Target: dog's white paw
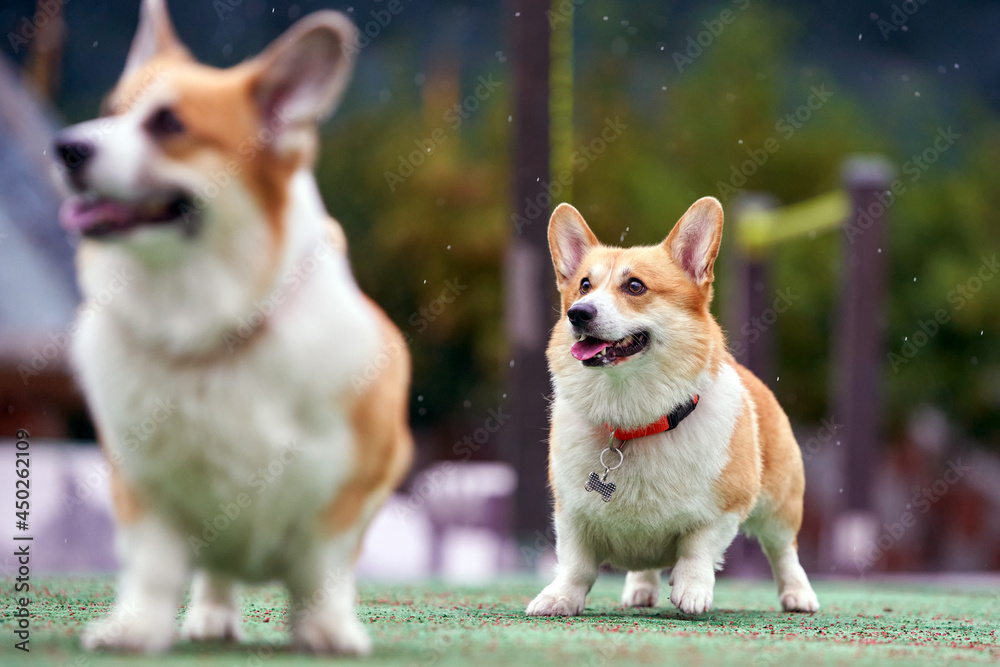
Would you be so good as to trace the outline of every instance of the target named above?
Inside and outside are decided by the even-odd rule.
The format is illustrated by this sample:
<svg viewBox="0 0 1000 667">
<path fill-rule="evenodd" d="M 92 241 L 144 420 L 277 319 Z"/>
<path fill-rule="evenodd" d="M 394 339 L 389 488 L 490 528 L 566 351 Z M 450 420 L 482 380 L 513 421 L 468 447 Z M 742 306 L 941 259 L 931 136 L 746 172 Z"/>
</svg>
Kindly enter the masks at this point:
<svg viewBox="0 0 1000 667">
<path fill-rule="evenodd" d="M 203 603 L 191 606 L 185 616 L 180 634 L 183 639 L 194 641 L 217 639 L 223 639 L 240 641 L 242 637 L 241 623 L 242 619 L 239 610 L 228 605 L 210 604 Z"/>
<path fill-rule="evenodd" d="M 622 596 L 622 604 L 626 607 L 655 607 L 658 601 L 659 591 L 659 585 L 646 582 L 635 582 L 627 580 L 626 581 Z"/>
<path fill-rule="evenodd" d="M 368 656 L 372 650 L 372 643 L 361 623 L 351 614 L 318 613 L 299 620 L 293 628 L 293 644 L 300 650 L 316 654 L 352 656 Z"/>
<path fill-rule="evenodd" d="M 781 605 L 785 611 L 792 612 L 804 612 L 809 613 L 816 612 L 819 608 L 819 603 L 816 594 L 807 584 L 806 586 L 788 589 L 781 593 L 780 598 Z"/>
<path fill-rule="evenodd" d="M 581 594 L 573 592 L 567 593 L 550 592 L 547 588 L 541 592 L 528 606 L 525 613 L 529 616 L 574 616 L 582 613 L 585 606 L 586 593 Z"/>
<path fill-rule="evenodd" d="M 674 581 L 671 592 L 670 600 L 682 613 L 695 615 L 703 613 L 711 609 L 713 601 L 713 582 L 704 582 L 694 578 L 682 577 L 677 577 Z"/>
<path fill-rule="evenodd" d="M 89 651 L 106 650 L 115 650 L 150 653 L 163 653 L 173 644 L 175 631 L 173 615 L 140 615 L 126 609 L 117 608 L 105 618 L 90 623 L 82 633 L 81 642 L 84 649 Z"/>
</svg>

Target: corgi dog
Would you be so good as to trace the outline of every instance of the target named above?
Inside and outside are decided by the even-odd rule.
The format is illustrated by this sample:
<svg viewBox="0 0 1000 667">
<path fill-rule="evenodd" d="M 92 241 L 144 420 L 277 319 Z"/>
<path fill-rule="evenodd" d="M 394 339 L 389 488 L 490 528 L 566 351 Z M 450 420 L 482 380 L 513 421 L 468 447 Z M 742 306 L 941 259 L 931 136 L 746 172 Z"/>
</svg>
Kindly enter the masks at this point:
<svg viewBox="0 0 1000 667">
<path fill-rule="evenodd" d="M 240 638 L 241 614 L 234 587 L 237 582 L 282 581 L 289 593 L 288 619 L 293 645 L 313 653 L 369 654 L 371 642 L 356 615 L 353 568 L 366 527 L 410 466 L 412 442 L 408 424 L 409 358 L 404 339 L 385 314 L 361 292 L 351 273 L 342 228 L 326 213 L 311 170 L 318 147 L 317 121 L 333 111 L 350 77 L 357 31 L 343 14 L 325 11 L 306 16 L 257 57 L 224 71 L 197 63 L 176 37 L 163 0 L 143 0 L 138 27 L 122 77 L 108 97 L 102 117 L 62 130 L 55 141 L 72 194 L 60 210 L 61 225 L 80 236 L 77 258 L 79 285 L 89 307 L 81 310 L 70 352 L 108 461 L 122 575 L 113 611 L 84 630 L 85 648 L 160 652 L 175 641 L 178 605 L 192 577 L 191 600 L 180 631 L 189 640 Z"/>
<path fill-rule="evenodd" d="M 627 570 L 621 604 L 630 607 L 652 607 L 658 602 L 661 569 L 670 567 L 671 602 L 685 614 L 701 614 L 712 607 L 716 569 L 721 567 L 725 551 L 740 530 L 757 538 L 770 562 L 784 611 L 814 612 L 819 604 L 798 558 L 796 540 L 803 512 L 804 475 L 801 455 L 786 416 L 768 387 L 735 361 L 709 308 L 713 293 L 713 267 L 721 242 L 724 210 L 716 199 L 708 197 L 695 201 L 660 245 L 625 249 L 601 245 L 576 208 L 562 203 L 551 216 L 548 235 L 561 301 L 561 318 L 553 331 L 546 351 L 554 386 L 550 433 L 549 478 L 555 500 L 554 515 L 558 566 L 556 578 L 527 607 L 528 616 L 579 615 L 602 564 Z"/>
</svg>

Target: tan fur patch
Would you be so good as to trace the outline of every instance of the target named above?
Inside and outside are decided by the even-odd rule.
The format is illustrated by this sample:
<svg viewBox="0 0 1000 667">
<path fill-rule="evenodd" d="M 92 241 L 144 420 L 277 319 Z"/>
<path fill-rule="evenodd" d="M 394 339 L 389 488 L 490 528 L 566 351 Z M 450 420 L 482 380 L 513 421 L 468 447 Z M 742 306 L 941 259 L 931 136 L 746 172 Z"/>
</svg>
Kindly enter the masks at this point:
<svg viewBox="0 0 1000 667">
<path fill-rule="evenodd" d="M 145 506 L 138 494 L 124 479 L 116 467 L 111 464 L 110 473 L 110 487 L 112 503 L 118 523 L 124 525 L 134 524 L 145 515 Z"/>
<path fill-rule="evenodd" d="M 159 147 L 168 158 L 241 179 L 249 193 L 256 198 L 274 237 L 273 252 L 276 258 L 280 253 L 284 238 L 283 214 L 287 201 L 289 182 L 295 171 L 311 159 L 311 155 L 300 152 L 283 155 L 274 150 L 275 129 L 282 130 L 273 122 L 269 128 L 255 105 L 252 94 L 259 72 L 251 63 L 227 69 L 218 69 L 202 65 L 174 52 L 154 56 L 141 70 L 123 79 L 109 97 L 108 107 L 116 114 L 128 112 L 136 102 L 155 94 L 159 85 L 170 91 L 172 98 L 167 104 L 184 125 L 184 132 L 160 140 Z"/>
<path fill-rule="evenodd" d="M 347 400 L 352 405 L 351 420 L 354 431 L 355 470 L 352 476 L 322 513 L 322 522 L 334 535 L 356 526 L 369 499 L 387 497 L 403 477 L 411 464 L 413 444 L 408 422 L 408 405 L 410 362 L 405 340 L 400 332 L 384 313 L 369 300 L 380 321 L 383 343 L 381 350 L 391 361 L 364 390 L 360 396 L 352 396 Z"/>
<path fill-rule="evenodd" d="M 145 504 L 138 493 L 123 477 L 109 455 L 110 449 L 103 429 L 97 424 L 97 438 L 101 451 L 108 463 L 110 471 L 109 476 L 109 484 L 113 510 L 118 523 L 124 525 L 135 523 L 145 515 Z"/>
<path fill-rule="evenodd" d="M 747 517 L 755 505 L 761 486 L 762 463 L 760 450 L 759 431 L 754 403 L 750 397 L 749 391 L 745 391 L 746 402 L 736 424 L 729 445 L 729 459 L 719 478 L 715 481 L 715 489 L 719 499 L 719 505 L 725 512 L 737 512 L 742 520 Z"/>
<path fill-rule="evenodd" d="M 801 526 L 803 510 L 803 498 L 805 485 L 804 470 L 800 449 L 795 439 L 787 417 L 769 388 L 746 368 L 734 363 L 742 382 L 749 392 L 756 407 L 762 462 L 761 490 L 770 497 L 773 504 L 772 516 L 796 533 Z"/>
</svg>

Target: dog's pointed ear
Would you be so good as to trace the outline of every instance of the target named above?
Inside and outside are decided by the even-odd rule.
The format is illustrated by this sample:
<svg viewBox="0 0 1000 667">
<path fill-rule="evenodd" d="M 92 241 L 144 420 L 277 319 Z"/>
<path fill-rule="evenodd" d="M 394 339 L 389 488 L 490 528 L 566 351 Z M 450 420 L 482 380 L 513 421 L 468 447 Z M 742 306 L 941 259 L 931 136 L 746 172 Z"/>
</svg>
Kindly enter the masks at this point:
<svg viewBox="0 0 1000 667">
<path fill-rule="evenodd" d="M 343 13 L 331 11 L 320 11 L 309 15 L 290 28 L 249 64 L 255 69 L 253 96 L 263 118 L 268 122 L 277 117 L 282 124 L 315 123 L 329 116 L 336 106 L 350 78 L 357 42 L 357 29 Z"/>
<path fill-rule="evenodd" d="M 564 203 L 556 207 L 550 219 L 548 230 L 548 236 L 550 251 L 555 269 L 558 284 L 561 290 L 566 287 L 576 274 L 583 259 L 588 251 L 600 243 L 589 227 L 580 213 L 571 205 Z"/>
<path fill-rule="evenodd" d="M 166 6 L 166 0 L 142 0 L 137 30 L 132 42 L 124 70 L 124 74 L 129 74 L 140 69 L 155 55 L 171 52 L 184 57 L 191 57 L 177 36 Z"/>
<path fill-rule="evenodd" d="M 704 197 L 695 202 L 679 220 L 663 243 L 663 248 L 684 271 L 693 282 L 700 286 L 710 283 L 714 280 L 713 267 L 720 247 L 724 216 L 722 207 L 719 201 L 713 197 Z"/>
</svg>

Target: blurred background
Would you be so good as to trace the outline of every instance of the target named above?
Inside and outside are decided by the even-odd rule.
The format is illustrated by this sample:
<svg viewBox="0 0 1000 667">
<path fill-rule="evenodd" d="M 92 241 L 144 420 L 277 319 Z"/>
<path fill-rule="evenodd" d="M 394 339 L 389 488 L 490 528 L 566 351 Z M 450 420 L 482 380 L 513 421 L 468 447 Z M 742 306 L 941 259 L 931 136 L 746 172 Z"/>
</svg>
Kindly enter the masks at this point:
<svg viewBox="0 0 1000 667">
<path fill-rule="evenodd" d="M 898 572 L 983 571 L 1000 569 L 1000 288 L 999 280 L 1000 138 L 1000 2 L 738 0 L 732 2 L 563 0 L 532 2 L 170 0 L 177 31 L 200 61 L 227 67 L 255 54 L 298 18 L 323 7 L 346 11 L 362 30 L 356 72 L 341 109 L 324 127 L 317 175 L 328 209 L 345 226 L 357 280 L 405 332 L 415 358 L 411 418 L 420 451 L 412 474 L 374 524 L 360 567 L 367 577 L 483 580 L 508 572 L 551 570 L 553 539 L 545 479 L 547 378 L 541 349 L 558 315 L 544 234 L 550 208 L 564 200 L 575 204 L 605 243 L 658 243 L 693 200 L 709 194 L 722 200 L 728 213 L 714 307 L 739 358 L 761 375 L 787 410 L 800 441 L 807 467 L 806 519 L 799 542 L 805 568 L 816 575 L 861 576 Z M 56 224 L 60 193 L 48 152 L 53 129 L 96 116 L 102 95 L 117 81 L 137 21 L 138 3 L 6 0 L 0 10 L 0 421 L 5 438 L 24 428 L 32 434 L 36 541 L 36 571 L 112 570 L 106 477 L 83 401 L 66 364 L 67 329 L 79 301 L 72 269 L 73 246 Z M 769 573 L 757 546 L 740 541 L 730 551 L 725 575 L 756 576 Z M 12 471 L 5 455 L 3 496 L 12 495 Z"/>
</svg>

